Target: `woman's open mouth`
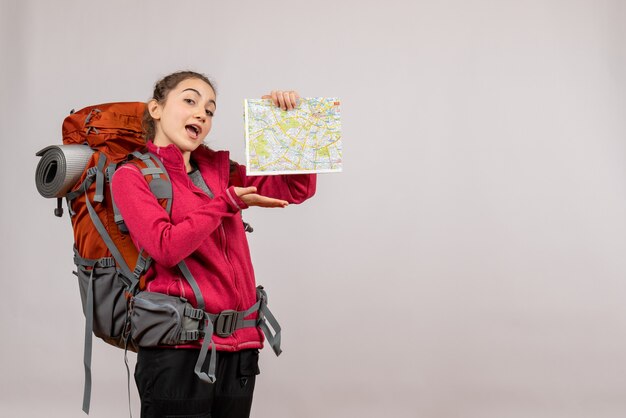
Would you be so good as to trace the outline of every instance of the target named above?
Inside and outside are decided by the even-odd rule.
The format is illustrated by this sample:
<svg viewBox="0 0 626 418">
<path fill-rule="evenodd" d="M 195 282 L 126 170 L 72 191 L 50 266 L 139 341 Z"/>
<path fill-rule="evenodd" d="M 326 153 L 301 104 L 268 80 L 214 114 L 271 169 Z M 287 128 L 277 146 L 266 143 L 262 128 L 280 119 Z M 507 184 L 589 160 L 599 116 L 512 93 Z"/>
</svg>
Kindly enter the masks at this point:
<svg viewBox="0 0 626 418">
<path fill-rule="evenodd" d="M 189 136 L 193 139 L 198 139 L 201 132 L 201 128 L 197 125 L 190 124 L 185 126 L 187 132 Z"/>
</svg>

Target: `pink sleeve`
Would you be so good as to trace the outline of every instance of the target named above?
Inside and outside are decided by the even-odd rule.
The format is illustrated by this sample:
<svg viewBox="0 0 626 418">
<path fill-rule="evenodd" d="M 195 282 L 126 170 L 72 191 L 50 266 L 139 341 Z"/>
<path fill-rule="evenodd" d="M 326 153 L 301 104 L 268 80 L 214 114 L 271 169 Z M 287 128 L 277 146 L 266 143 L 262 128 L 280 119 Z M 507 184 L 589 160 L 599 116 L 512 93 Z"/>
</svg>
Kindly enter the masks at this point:
<svg viewBox="0 0 626 418">
<path fill-rule="evenodd" d="M 301 203 L 314 195 L 316 190 L 316 174 L 270 175 L 272 176 L 246 176 L 246 167 L 243 165 L 236 164 L 236 169 L 244 187 L 254 186 L 258 188 L 258 193 L 264 196 L 285 200 L 293 204 Z"/>
<path fill-rule="evenodd" d="M 132 165 L 125 165 L 116 171 L 112 180 L 112 194 L 131 236 L 138 247 L 143 248 L 157 262 L 167 267 L 172 267 L 188 256 L 197 249 L 210 233 L 214 231 L 221 223 L 223 218 L 232 216 L 240 210 L 247 207 L 241 200 L 233 198 L 234 192 L 231 187 L 221 194 L 215 196 L 211 202 L 188 213 L 183 220 L 175 224 L 172 223 L 168 214 L 151 191 L 146 180 L 137 167 Z"/>
</svg>

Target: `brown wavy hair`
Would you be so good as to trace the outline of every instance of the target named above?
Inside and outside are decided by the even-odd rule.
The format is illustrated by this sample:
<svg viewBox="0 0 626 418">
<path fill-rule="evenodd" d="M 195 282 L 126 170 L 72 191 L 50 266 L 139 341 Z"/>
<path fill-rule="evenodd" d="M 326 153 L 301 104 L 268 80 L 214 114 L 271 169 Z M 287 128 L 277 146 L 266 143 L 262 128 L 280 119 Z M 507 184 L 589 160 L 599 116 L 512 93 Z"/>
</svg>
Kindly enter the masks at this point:
<svg viewBox="0 0 626 418">
<path fill-rule="evenodd" d="M 189 79 L 199 79 L 207 83 L 213 90 L 216 94 L 214 83 L 210 81 L 208 77 L 203 74 L 192 71 L 178 71 L 164 77 L 156 82 L 151 100 L 155 100 L 163 106 L 170 91 L 176 88 L 180 82 Z M 150 114 L 147 105 L 142 118 L 143 137 L 147 140 L 153 140 L 156 133 L 156 129 L 154 120 Z"/>
</svg>

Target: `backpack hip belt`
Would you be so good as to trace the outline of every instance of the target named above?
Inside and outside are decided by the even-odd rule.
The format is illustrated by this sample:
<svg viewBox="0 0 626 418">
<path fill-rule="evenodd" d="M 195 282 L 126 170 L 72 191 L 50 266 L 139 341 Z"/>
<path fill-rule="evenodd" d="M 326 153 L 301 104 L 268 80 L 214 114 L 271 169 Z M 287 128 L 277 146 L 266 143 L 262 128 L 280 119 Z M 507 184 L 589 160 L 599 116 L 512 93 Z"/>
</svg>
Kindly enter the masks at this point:
<svg viewBox="0 0 626 418">
<path fill-rule="evenodd" d="M 211 383 L 215 380 L 214 369 L 202 370 L 208 349 L 208 344 L 212 342 L 213 335 L 227 337 L 233 334 L 236 330 L 249 327 L 260 327 L 276 355 L 281 354 L 280 343 L 280 326 L 267 306 L 267 296 L 262 286 L 257 286 L 257 302 L 246 311 L 225 310 L 217 314 L 212 314 L 198 308 L 194 308 L 186 299 L 154 292 L 143 291 L 132 297 L 130 301 L 129 318 L 130 323 L 129 338 L 139 347 L 155 347 L 167 345 L 179 345 L 203 339 L 204 354 L 199 356 L 195 371 L 201 379 Z M 252 319 L 244 319 L 257 312 L 259 317 Z M 215 350 L 214 343 L 211 351 Z M 274 332 L 269 329 L 270 325 Z"/>
</svg>

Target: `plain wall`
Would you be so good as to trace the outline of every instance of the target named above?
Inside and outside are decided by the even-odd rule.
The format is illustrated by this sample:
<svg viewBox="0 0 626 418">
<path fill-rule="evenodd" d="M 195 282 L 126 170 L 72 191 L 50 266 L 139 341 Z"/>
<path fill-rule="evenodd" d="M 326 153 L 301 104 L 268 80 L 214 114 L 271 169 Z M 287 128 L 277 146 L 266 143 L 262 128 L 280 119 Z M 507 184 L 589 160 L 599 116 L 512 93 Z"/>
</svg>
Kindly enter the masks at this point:
<svg viewBox="0 0 626 418">
<path fill-rule="evenodd" d="M 2 301 L 1 305 L 0 415 L 4 417 L 81 417 L 83 318 L 72 262 L 72 233 L 68 216 L 53 217 L 55 201 L 43 199 L 34 188 L 35 152 L 61 140 L 61 122 L 71 109 L 109 101 L 148 100 L 155 80 L 173 71 L 188 68 L 207 73 L 217 82 L 218 107 L 207 143 L 214 148 L 231 150 L 233 159 L 244 160 L 242 101 L 278 89 L 296 89 L 304 96 L 339 96 L 342 100 L 344 173 L 320 175 L 317 195 L 305 204 L 281 210 L 248 209 L 245 217 L 256 229 L 249 238 L 258 281 L 268 289 L 271 306 L 283 325 L 283 356 L 264 349 L 252 417 L 273 417 L 581 418 L 626 416 L 626 256 L 626 98 L 626 3 L 620 0 L 328 1 L 70 1 L 0 0 L 0 141 Z M 92 418 L 124 416 L 128 413 L 123 352 L 98 341 L 94 350 Z M 132 382 L 134 416 L 139 416 L 137 395 Z"/>
</svg>

